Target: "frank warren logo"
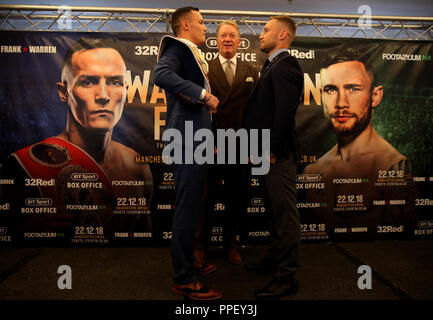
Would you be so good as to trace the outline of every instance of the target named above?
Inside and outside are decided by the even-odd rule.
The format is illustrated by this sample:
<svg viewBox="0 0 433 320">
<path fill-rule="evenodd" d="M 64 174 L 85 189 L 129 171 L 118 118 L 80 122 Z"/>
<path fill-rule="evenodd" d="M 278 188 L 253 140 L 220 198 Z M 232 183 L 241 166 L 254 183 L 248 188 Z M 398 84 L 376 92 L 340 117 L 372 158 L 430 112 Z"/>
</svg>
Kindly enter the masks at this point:
<svg viewBox="0 0 433 320">
<path fill-rule="evenodd" d="M 432 59 L 431 55 L 410 54 L 388 53 L 384 53 L 382 54 L 382 58 L 383 60 L 402 61 L 431 61 Z"/>
<path fill-rule="evenodd" d="M 19 53 L 17 54 L 26 53 L 56 53 L 56 46 L 30 46 L 10 45 L 5 45 L 1 44 L 0 47 L 0 53 Z"/>
<path fill-rule="evenodd" d="M 175 209 L 173 208 L 175 207 L 170 204 L 158 204 L 157 207 L 158 210 L 170 210 Z"/>
</svg>

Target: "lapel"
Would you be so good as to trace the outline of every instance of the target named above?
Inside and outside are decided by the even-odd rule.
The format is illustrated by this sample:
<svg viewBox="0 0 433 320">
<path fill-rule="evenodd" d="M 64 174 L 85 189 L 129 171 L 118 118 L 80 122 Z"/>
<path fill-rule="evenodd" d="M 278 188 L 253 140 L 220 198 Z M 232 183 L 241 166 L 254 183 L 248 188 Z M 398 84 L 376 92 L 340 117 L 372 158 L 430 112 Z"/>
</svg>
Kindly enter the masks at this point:
<svg viewBox="0 0 433 320">
<path fill-rule="evenodd" d="M 266 73 L 268 73 L 273 66 L 279 59 L 283 57 L 287 54 L 290 54 L 287 52 L 283 52 L 274 57 L 274 58 L 260 76 L 259 80 L 257 82 L 255 87 L 253 91 L 253 95 L 258 85 Z"/>
<path fill-rule="evenodd" d="M 224 71 L 218 57 L 213 60 L 210 63 L 212 67 L 212 69 L 215 74 L 215 81 L 218 82 L 218 85 L 223 88 L 223 89 L 226 93 L 229 89 L 229 85 Z"/>
<path fill-rule="evenodd" d="M 243 84 L 241 83 L 246 80 L 244 78 L 244 77 L 246 65 L 242 63 L 243 62 L 239 60 L 241 59 L 237 59 L 236 69 L 235 76 L 232 87 L 237 87 Z"/>
<path fill-rule="evenodd" d="M 212 66 L 213 72 L 215 73 L 215 77 L 214 79 L 217 83 L 218 86 L 222 88 L 223 92 L 225 92 L 224 98 L 220 100 L 220 104 L 224 104 L 228 97 L 229 97 L 231 90 L 232 92 L 232 88 L 229 84 L 224 70 L 220 62 L 219 57 L 218 57 L 216 58 L 210 62 Z M 233 83 L 234 85 L 238 76 L 237 70 L 236 68 L 235 77 Z M 238 69 L 239 64 L 239 60 L 237 66 Z"/>
<path fill-rule="evenodd" d="M 205 82 L 208 86 L 210 88 L 209 80 L 205 70 L 203 68 L 201 60 L 197 55 L 198 55 L 198 51 L 193 49 L 191 46 L 175 37 L 174 37 L 170 35 L 167 35 L 163 36 L 160 42 L 159 47 L 157 58 L 157 62 L 159 61 L 168 42 L 173 41 L 177 42 L 179 44 L 188 48 L 191 52 L 193 56 L 195 61 L 200 69 L 203 76 Z"/>
</svg>

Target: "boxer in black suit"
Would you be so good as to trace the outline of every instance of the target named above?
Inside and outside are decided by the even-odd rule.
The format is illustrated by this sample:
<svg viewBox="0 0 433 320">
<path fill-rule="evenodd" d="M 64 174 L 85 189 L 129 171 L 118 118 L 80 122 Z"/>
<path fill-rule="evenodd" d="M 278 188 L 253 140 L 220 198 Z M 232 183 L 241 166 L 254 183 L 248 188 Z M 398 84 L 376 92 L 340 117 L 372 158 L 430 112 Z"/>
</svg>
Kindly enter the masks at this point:
<svg viewBox="0 0 433 320">
<path fill-rule="evenodd" d="M 297 160 L 299 156 L 299 145 L 295 129 L 295 116 L 303 90 L 303 74 L 299 65 L 295 58 L 290 55 L 287 50 L 295 37 L 296 25 L 292 19 L 286 16 L 271 17 L 260 36 L 260 49 L 268 55 L 259 80 L 246 108 L 244 115 L 244 127 L 251 129 L 270 129 L 270 170 L 264 177 L 264 183 L 271 212 L 270 231 L 271 242 L 267 254 L 257 263 L 246 264 L 245 269 L 269 272 L 273 274 L 273 278 L 266 286 L 255 293 L 256 298 L 276 298 L 296 292 L 298 285 L 294 274 L 299 267 L 300 225 L 299 213 L 296 207 L 296 184 Z"/>
<path fill-rule="evenodd" d="M 210 112 L 216 112 L 219 101 L 215 96 L 210 93 L 210 87 L 207 78 L 207 65 L 200 53 L 197 46 L 205 43 L 205 33 L 207 29 L 198 8 L 184 7 L 176 10 L 173 14 L 171 24 L 176 37 L 168 36 L 163 37 L 160 44 L 158 61 L 154 71 L 154 83 L 165 90 L 167 98 L 167 129 L 175 129 L 182 134 L 182 140 L 186 138 L 187 122 L 192 122 L 194 133 L 199 129 L 211 129 L 211 117 Z M 174 271 L 174 281 L 172 289 L 175 293 L 197 300 L 211 300 L 218 299 L 222 296 L 219 291 L 210 289 L 197 280 L 197 274 L 194 268 L 193 247 L 193 234 L 198 221 L 201 205 L 200 200 L 203 192 L 206 167 L 194 161 L 188 165 L 184 159 L 181 163 L 175 163 L 174 168 L 176 195 L 176 203 L 172 226 L 172 244 L 171 249 Z M 188 146 L 188 141 L 183 141 L 181 147 L 183 156 L 197 148 L 197 141 Z"/>
</svg>

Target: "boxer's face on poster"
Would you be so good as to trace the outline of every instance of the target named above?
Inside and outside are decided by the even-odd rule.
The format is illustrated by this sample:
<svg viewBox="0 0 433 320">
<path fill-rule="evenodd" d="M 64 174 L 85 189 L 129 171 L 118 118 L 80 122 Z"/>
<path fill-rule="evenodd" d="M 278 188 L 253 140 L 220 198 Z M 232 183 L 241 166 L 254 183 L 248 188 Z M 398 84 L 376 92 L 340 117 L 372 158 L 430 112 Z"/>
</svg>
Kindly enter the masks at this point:
<svg viewBox="0 0 433 320">
<path fill-rule="evenodd" d="M 127 85 L 125 85 L 126 67 L 122 57 L 116 50 L 109 48 L 98 48 L 96 49 L 87 50 L 76 52 L 72 57 L 72 63 L 73 81 L 68 87 L 68 102 L 72 113 L 74 117 L 81 126 L 89 130 L 102 133 L 106 132 L 112 129 L 120 119 L 126 98 Z"/>
<path fill-rule="evenodd" d="M 237 30 L 234 26 L 227 24 L 221 26 L 218 32 L 217 39 L 217 45 L 219 53 L 226 59 L 230 59 L 234 57 L 240 45 L 240 38 L 239 34 Z"/>
<path fill-rule="evenodd" d="M 336 133 L 349 133 L 361 125 L 365 128 L 371 122 L 371 80 L 362 63 L 358 61 L 349 61 L 331 65 L 327 68 L 321 70 L 322 94 L 322 99 L 324 107 L 324 112 L 329 119 Z"/>
</svg>

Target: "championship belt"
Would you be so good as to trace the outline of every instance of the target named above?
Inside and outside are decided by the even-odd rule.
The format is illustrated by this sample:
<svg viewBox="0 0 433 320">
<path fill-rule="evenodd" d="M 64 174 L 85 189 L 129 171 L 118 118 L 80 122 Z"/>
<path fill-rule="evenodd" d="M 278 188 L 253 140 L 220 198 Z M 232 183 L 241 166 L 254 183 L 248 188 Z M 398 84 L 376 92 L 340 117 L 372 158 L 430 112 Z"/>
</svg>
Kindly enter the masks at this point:
<svg viewBox="0 0 433 320">
<path fill-rule="evenodd" d="M 24 148 L 12 154 L 20 164 L 27 174 L 35 183 L 39 190 L 41 197 L 51 198 L 58 207 L 65 207 L 68 205 L 84 205 L 111 204 L 114 195 L 110 180 L 102 169 L 89 154 L 77 146 L 59 138 L 52 137 Z"/>
</svg>

